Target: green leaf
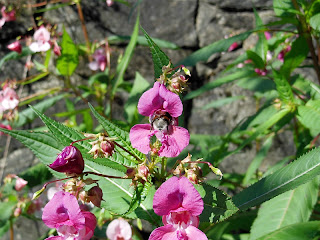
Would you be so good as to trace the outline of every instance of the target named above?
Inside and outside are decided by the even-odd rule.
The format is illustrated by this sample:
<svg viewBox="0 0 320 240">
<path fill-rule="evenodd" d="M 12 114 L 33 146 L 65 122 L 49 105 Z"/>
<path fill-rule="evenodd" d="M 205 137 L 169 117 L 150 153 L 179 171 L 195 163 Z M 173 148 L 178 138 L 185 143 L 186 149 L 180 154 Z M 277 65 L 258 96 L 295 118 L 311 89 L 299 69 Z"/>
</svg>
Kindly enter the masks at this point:
<svg viewBox="0 0 320 240">
<path fill-rule="evenodd" d="M 267 155 L 272 144 L 273 139 L 274 135 L 271 135 L 266 139 L 261 148 L 252 161 L 249 166 L 242 183 L 243 185 L 247 185 L 252 177 L 253 175 L 260 166 L 263 160 L 266 156 Z"/>
<path fill-rule="evenodd" d="M 249 32 L 242 33 L 229 38 L 220 40 L 200 49 L 194 52 L 189 56 L 178 63 L 178 65 L 193 66 L 195 66 L 197 62 L 203 61 L 207 61 L 214 53 L 223 52 L 227 51 L 231 44 L 235 42 L 242 41 L 248 38 L 249 36 L 253 31 L 247 31 Z"/>
<path fill-rule="evenodd" d="M 288 80 L 292 71 L 300 65 L 304 60 L 307 56 L 309 52 L 309 48 L 307 42 L 307 41 L 303 35 L 299 35 L 299 36 L 292 44 L 291 50 L 286 54 L 284 58 L 284 62 L 280 70 L 280 71 Z"/>
<path fill-rule="evenodd" d="M 130 214 L 130 213 L 134 211 L 147 196 L 150 189 L 152 185 L 150 182 L 145 182 L 144 184 L 140 182 L 138 182 L 136 187 L 135 190 L 134 194 L 130 203 L 129 209 L 127 211 L 124 215 Z"/>
<path fill-rule="evenodd" d="M 320 31 L 320 13 L 317 14 L 311 17 L 309 21 L 310 21 L 310 25 L 314 30 L 319 31 Z"/>
<path fill-rule="evenodd" d="M 61 46 L 62 50 L 61 55 L 57 60 L 57 64 L 56 66 L 60 74 L 64 76 L 71 76 L 77 67 L 79 63 L 78 54 L 78 49 L 65 29 L 64 29 L 63 33 Z"/>
<path fill-rule="evenodd" d="M 143 157 L 144 159 L 144 155 L 140 152 L 132 147 L 129 138 L 129 133 L 121 129 L 114 124 L 103 117 L 95 110 L 93 106 L 89 103 L 89 106 L 93 114 L 98 121 L 110 137 L 116 137 L 116 138 L 115 142 L 127 150 L 128 152 L 124 151 L 120 147 L 116 146 L 115 150 L 116 149 L 123 157 L 127 159 L 127 161 L 123 163 L 125 165 L 129 167 L 132 166 L 136 166 L 138 162 L 138 158 L 140 162 Z M 127 153 L 130 152 L 131 154 Z"/>
<path fill-rule="evenodd" d="M 277 72 L 274 69 L 273 73 L 274 77 L 274 81 L 276 85 L 277 90 L 280 98 L 282 102 L 291 106 L 294 102 L 294 98 L 291 86 L 288 81 L 286 77 L 285 79 L 285 75 L 282 74 Z"/>
<path fill-rule="evenodd" d="M 255 75 L 255 73 L 251 70 L 243 69 L 230 74 L 226 76 L 221 77 L 215 80 L 204 85 L 196 90 L 193 91 L 187 94 L 184 98 L 184 100 L 188 100 L 196 97 L 200 95 L 205 92 L 220 86 L 226 83 L 230 83 L 230 82 L 251 76 Z"/>
<path fill-rule="evenodd" d="M 315 178 L 307 183 L 300 186 L 292 190 L 286 192 L 262 204 L 258 212 L 258 216 L 254 222 L 251 229 L 250 240 L 254 240 L 260 237 L 272 232 L 285 226 L 301 222 L 306 222 L 308 221 L 318 197 L 319 179 Z"/>
<path fill-rule="evenodd" d="M 204 203 L 204 209 L 200 217 L 200 222 L 205 222 L 216 223 L 224 220 L 228 218 L 238 211 L 238 209 L 233 203 L 231 199 L 222 191 L 214 187 L 207 183 L 203 183 L 205 184 L 195 186 L 198 191 L 203 199 Z"/>
<path fill-rule="evenodd" d="M 315 136 L 319 134 L 320 130 L 320 101 L 319 99 L 317 100 L 309 100 L 305 106 L 298 106 L 297 111 L 297 117 L 300 122 L 307 128 L 311 130 L 310 131 L 311 135 L 315 137 Z"/>
<path fill-rule="evenodd" d="M 287 17 L 295 17 L 295 13 L 297 12 L 295 9 L 291 0 L 273 0 L 273 5 L 274 11 L 276 15 L 276 16 Z"/>
<path fill-rule="evenodd" d="M 261 69 L 265 67 L 264 65 L 264 61 L 266 61 L 266 57 L 268 49 L 268 47 L 267 40 L 263 31 L 258 31 L 258 41 L 255 47 L 255 52 L 261 59 L 263 63 L 263 66 L 261 66 L 261 62 L 259 63 L 260 67 L 257 67 Z M 254 8 L 254 13 L 256 21 L 256 28 L 259 29 L 264 27 L 263 22 L 256 10 Z"/>
<path fill-rule="evenodd" d="M 115 77 L 111 80 L 112 89 L 111 91 L 111 95 L 114 96 L 119 86 L 122 84 L 123 80 L 124 74 L 126 70 L 133 55 L 134 50 L 137 42 L 137 39 L 139 31 L 139 14 L 138 14 L 134 28 L 131 37 L 130 41 L 127 47 L 126 48 L 124 55 L 121 61 L 118 65 L 116 69 L 116 73 Z"/>
<path fill-rule="evenodd" d="M 235 195 L 232 199 L 235 205 L 241 210 L 245 210 L 251 207 L 256 206 L 278 195 L 287 191 L 295 188 L 302 184 L 306 183 L 315 177 L 320 173 L 320 148 L 316 148 L 304 155 L 299 158 L 288 165 L 263 178 L 254 184 Z"/>
<path fill-rule="evenodd" d="M 294 240 L 303 240 L 301 239 L 310 240 L 314 240 L 319 239 L 320 235 L 320 221 L 312 221 L 310 222 L 293 224 L 282 228 L 262 237 L 257 240 L 289 240 L 287 239 Z"/>
<path fill-rule="evenodd" d="M 10 201 L 6 202 L 0 202 L 0 213 L 1 211 L 0 220 L 0 227 L 4 226 L 5 224 L 9 219 L 13 213 L 13 208 L 16 206 L 17 202 L 13 201 Z"/>
<path fill-rule="evenodd" d="M 33 52 L 28 48 L 30 47 L 24 47 L 22 50 L 21 54 L 17 53 L 18 52 L 13 51 L 7 54 L 3 57 L 1 58 L 0 63 L 0 70 L 1 68 L 5 62 L 6 62 L 10 60 L 16 60 L 22 58 L 22 57 L 27 56 L 34 54 L 34 52 Z"/>
<path fill-rule="evenodd" d="M 248 50 L 246 51 L 248 59 L 252 60 L 254 65 L 258 68 L 260 69 L 264 69 L 265 68 L 265 64 L 263 58 L 258 54 L 257 53 L 250 50 Z"/>
<path fill-rule="evenodd" d="M 166 54 L 161 50 L 147 33 L 143 28 L 141 28 L 149 45 L 150 51 L 151 49 L 152 58 L 154 66 L 154 77 L 155 79 L 159 78 L 162 73 L 162 68 L 163 66 L 167 66 L 169 64 L 170 60 Z"/>
<path fill-rule="evenodd" d="M 138 101 L 144 91 L 145 91 L 150 87 L 150 83 L 143 78 L 137 71 L 136 73 L 135 80 L 131 91 L 129 97 L 124 106 L 127 121 L 131 124 L 134 119 L 134 118 L 137 113 L 137 107 Z"/>
<path fill-rule="evenodd" d="M 251 90 L 252 91 L 255 93 L 265 93 L 276 89 L 275 83 L 270 78 L 256 75 L 257 76 L 243 78 L 237 81 L 236 84 L 237 85 L 242 88 Z M 269 92 L 268 95 L 269 96 L 270 96 Z"/>
</svg>

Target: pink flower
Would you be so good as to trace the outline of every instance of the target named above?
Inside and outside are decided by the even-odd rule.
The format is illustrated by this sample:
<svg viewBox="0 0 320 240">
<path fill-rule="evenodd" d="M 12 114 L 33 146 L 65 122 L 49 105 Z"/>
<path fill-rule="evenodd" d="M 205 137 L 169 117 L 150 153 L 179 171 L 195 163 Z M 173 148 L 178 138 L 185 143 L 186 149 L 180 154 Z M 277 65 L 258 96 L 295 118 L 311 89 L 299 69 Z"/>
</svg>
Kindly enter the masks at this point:
<svg viewBox="0 0 320 240">
<path fill-rule="evenodd" d="M 20 191 L 26 186 L 28 182 L 23 179 L 19 177 L 16 177 L 15 187 L 16 191 Z"/>
<path fill-rule="evenodd" d="M 229 52 L 234 51 L 237 47 L 238 49 L 239 44 L 236 42 L 235 42 L 231 44 L 227 51 Z"/>
<path fill-rule="evenodd" d="M 264 34 L 267 40 L 269 40 L 272 36 L 270 32 L 266 31 L 265 30 Z"/>
<path fill-rule="evenodd" d="M 11 110 L 15 109 L 18 105 L 19 103 L 19 99 L 17 94 L 13 89 L 9 87 L 5 87 L 1 92 L 0 90 L 0 114 L 5 111 L 7 110 Z"/>
<path fill-rule="evenodd" d="M 267 74 L 267 70 L 265 69 L 254 68 L 256 69 L 254 70 L 258 75 L 265 76 Z"/>
<path fill-rule="evenodd" d="M 54 239 L 58 239 L 65 240 L 69 239 L 78 240 L 89 240 L 93 235 L 96 224 L 96 218 L 92 213 L 88 212 L 83 212 L 80 208 L 77 200 L 75 196 L 67 192 L 59 191 L 54 196 L 47 204 L 44 208 L 43 211 L 42 219 L 47 226 L 51 228 L 56 228 L 59 236 L 52 237 L 46 238 L 51 240 Z"/>
<path fill-rule="evenodd" d="M 31 51 L 36 52 L 44 52 L 48 51 L 51 47 L 50 40 L 50 32 L 43 26 L 42 26 L 37 30 L 36 30 L 33 37 L 35 41 L 34 43 L 33 41 L 29 47 Z"/>
<path fill-rule="evenodd" d="M 61 54 L 61 48 L 58 44 L 57 41 L 54 41 L 54 45 L 53 52 L 56 54 L 54 55 L 60 56 Z"/>
<path fill-rule="evenodd" d="M 286 54 L 287 53 L 291 50 L 291 46 L 289 45 L 283 49 L 278 55 L 277 57 L 282 63 L 284 60 L 284 58 Z"/>
<path fill-rule="evenodd" d="M 94 59 L 95 60 L 89 63 L 89 68 L 94 71 L 98 70 L 99 68 L 102 71 L 104 71 L 106 67 L 107 63 L 107 60 L 105 50 L 101 48 L 102 49 L 97 49 L 92 56 Z"/>
<path fill-rule="evenodd" d="M 1 123 L 0 124 L 0 128 L 4 128 L 4 129 L 11 130 L 12 130 L 12 127 L 9 125 L 5 125 Z M 2 131 L 1 133 L 1 129 L 0 130 L 0 136 L 5 135 Z M 1 111 L 0 109 L 0 113 L 1 115 Z"/>
<path fill-rule="evenodd" d="M 81 153 L 76 147 L 72 146 L 67 146 L 61 152 L 53 163 L 49 165 L 50 168 L 58 172 L 61 172 L 69 174 L 80 174 L 83 172 L 84 168 L 84 161 Z"/>
<path fill-rule="evenodd" d="M 20 54 L 22 51 L 22 47 L 20 43 L 20 41 L 16 41 L 12 43 L 7 46 L 7 48 L 11 50 L 12 51 L 14 51 Z"/>
<path fill-rule="evenodd" d="M 6 8 L 4 5 L 1 9 L 2 18 L 0 20 L 0 30 L 5 23 L 6 22 L 15 21 L 16 19 L 15 14 L 15 10 L 11 10 L 10 12 L 5 12 Z"/>
<path fill-rule="evenodd" d="M 112 6 L 114 2 L 111 0 L 106 0 L 106 3 L 108 7 Z"/>
<path fill-rule="evenodd" d="M 189 143 L 190 136 L 187 129 L 177 126 L 177 118 L 182 114 L 183 106 L 181 101 L 178 95 L 170 91 L 162 84 L 155 82 L 153 88 L 152 88 L 144 93 L 139 100 L 138 105 L 138 110 L 140 114 L 149 117 L 150 124 L 138 124 L 132 127 L 130 131 L 130 140 L 133 147 L 146 154 L 151 151 L 150 142 L 151 137 L 155 135 L 162 145 L 158 152 L 159 156 L 172 157 L 177 157 L 180 153 Z"/>
<path fill-rule="evenodd" d="M 118 239 L 125 240 L 130 240 L 132 236 L 132 232 L 130 224 L 128 222 L 121 218 L 119 218 L 110 222 L 107 228 L 106 234 L 108 238 L 108 239 L 113 240 L 120 240 Z"/>
<path fill-rule="evenodd" d="M 174 240 L 185 240 L 189 239 L 208 240 L 205 234 L 197 228 L 199 224 L 199 216 L 203 210 L 203 201 L 200 195 L 189 180 L 185 177 L 172 177 L 161 185 L 154 195 L 153 204 L 153 208 L 155 213 L 161 216 L 164 224 L 164 226 L 155 229 L 150 235 L 149 240 L 163 240 L 167 239 Z"/>
</svg>

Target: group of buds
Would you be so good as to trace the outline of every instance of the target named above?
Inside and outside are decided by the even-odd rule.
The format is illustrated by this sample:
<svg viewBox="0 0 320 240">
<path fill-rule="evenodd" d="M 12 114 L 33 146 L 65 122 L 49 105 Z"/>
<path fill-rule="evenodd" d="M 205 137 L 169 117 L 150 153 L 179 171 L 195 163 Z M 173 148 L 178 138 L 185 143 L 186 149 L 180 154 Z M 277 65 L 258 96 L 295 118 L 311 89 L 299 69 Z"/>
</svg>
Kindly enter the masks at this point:
<svg viewBox="0 0 320 240">
<path fill-rule="evenodd" d="M 200 159 L 193 161 L 191 159 L 192 155 L 188 154 L 188 155 L 185 159 L 181 160 L 177 167 L 173 170 L 173 174 L 179 176 L 186 176 L 189 180 L 195 184 L 200 184 L 203 180 L 202 170 L 200 166 L 198 165 L 201 163 L 207 164 L 212 171 L 221 178 L 222 178 L 223 175 L 220 169 L 213 167 L 211 163 L 203 161 Z"/>
<path fill-rule="evenodd" d="M 191 75 L 189 70 L 183 66 L 175 67 L 177 68 L 172 68 L 172 65 L 170 61 L 167 66 L 163 66 L 162 69 L 162 73 L 158 79 L 156 80 L 161 83 L 165 84 L 170 91 L 178 94 L 183 92 L 186 88 L 188 79 L 187 79 L 185 75 L 189 76 L 190 77 Z"/>
</svg>

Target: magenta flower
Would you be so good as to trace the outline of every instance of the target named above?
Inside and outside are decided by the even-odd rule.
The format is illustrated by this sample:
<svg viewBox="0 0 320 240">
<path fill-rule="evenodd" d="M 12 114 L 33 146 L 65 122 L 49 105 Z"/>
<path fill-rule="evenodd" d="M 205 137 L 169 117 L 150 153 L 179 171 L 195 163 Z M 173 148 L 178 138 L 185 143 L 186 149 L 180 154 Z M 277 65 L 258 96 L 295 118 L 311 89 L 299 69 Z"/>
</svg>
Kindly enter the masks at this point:
<svg viewBox="0 0 320 240">
<path fill-rule="evenodd" d="M 88 212 L 83 212 L 80 208 L 77 200 L 75 196 L 67 192 L 61 191 L 55 194 L 54 196 L 47 204 L 44 208 L 43 211 L 42 219 L 47 226 L 51 228 L 56 228 L 59 236 L 49 237 L 50 240 L 55 239 L 59 239 L 64 240 L 68 239 L 79 240 L 89 240 L 93 235 L 96 224 L 96 218 L 92 213 Z"/>
<path fill-rule="evenodd" d="M 121 218 L 119 218 L 110 222 L 107 228 L 106 233 L 107 236 L 109 240 L 120 240 L 118 239 L 125 240 L 131 240 L 132 234 L 132 232 L 130 224 L 128 222 Z"/>
<path fill-rule="evenodd" d="M 6 12 L 6 8 L 4 5 L 1 9 L 2 18 L 0 20 L 0 30 L 2 27 L 5 23 L 5 22 L 14 21 L 16 20 L 15 14 L 15 10 L 12 10 L 8 12 Z"/>
<path fill-rule="evenodd" d="M 37 30 L 36 30 L 33 37 L 35 41 L 34 43 L 33 41 L 29 47 L 31 51 L 36 52 L 44 52 L 48 51 L 51 47 L 50 40 L 50 32 L 43 26 L 42 26 Z"/>
<path fill-rule="evenodd" d="M 205 234 L 197 228 L 199 224 L 199 216 L 203 210 L 203 201 L 200 195 L 189 180 L 185 177 L 172 177 L 161 185 L 154 195 L 153 204 L 153 208 L 155 213 L 161 216 L 164 224 L 164 226 L 155 229 L 151 234 L 148 240 L 163 240 L 167 239 L 174 240 L 185 240 L 189 239 L 208 240 Z"/>
<path fill-rule="evenodd" d="M 140 98 L 138 104 L 138 110 L 140 114 L 149 117 L 150 124 L 137 124 L 131 128 L 129 136 L 133 147 L 146 154 L 151 151 L 150 142 L 151 137 L 155 135 L 162 145 L 158 152 L 159 156 L 172 157 L 177 157 L 180 153 L 189 143 L 190 136 L 187 129 L 177 126 L 177 118 L 182 114 L 183 106 L 181 101 L 178 95 L 168 90 L 167 89 L 164 84 L 160 84 L 159 82 L 155 82 L 153 88 L 145 92 Z"/>
<path fill-rule="evenodd" d="M 84 161 L 81 152 L 75 147 L 71 145 L 64 148 L 53 163 L 49 165 L 50 168 L 56 171 L 65 173 L 70 174 L 80 174 L 83 172 L 84 168 Z"/>
<path fill-rule="evenodd" d="M 22 47 L 20 41 L 16 41 L 12 43 L 7 46 L 7 48 L 11 50 L 12 51 L 14 51 L 20 54 L 22 51 Z"/>
<path fill-rule="evenodd" d="M 89 63 L 89 68 L 94 71 L 98 70 L 99 68 L 102 71 L 104 71 L 106 67 L 107 63 L 107 61 L 106 54 L 104 49 L 100 48 L 101 49 L 97 49 L 92 56 L 94 59 L 95 60 Z"/>
<path fill-rule="evenodd" d="M 282 63 L 284 60 L 284 58 L 287 53 L 291 50 L 291 46 L 289 45 L 286 47 L 278 54 L 277 59 L 279 59 Z"/>
</svg>

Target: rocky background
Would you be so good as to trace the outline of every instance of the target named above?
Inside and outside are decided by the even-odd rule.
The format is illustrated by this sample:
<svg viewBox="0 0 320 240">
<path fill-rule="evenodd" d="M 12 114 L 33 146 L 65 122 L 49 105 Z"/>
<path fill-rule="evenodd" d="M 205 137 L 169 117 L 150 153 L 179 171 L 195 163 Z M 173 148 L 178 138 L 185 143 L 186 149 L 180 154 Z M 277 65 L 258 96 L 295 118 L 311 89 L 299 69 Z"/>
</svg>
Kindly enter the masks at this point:
<svg viewBox="0 0 320 240">
<path fill-rule="evenodd" d="M 144 0 L 140 5 L 140 23 L 150 36 L 173 42 L 179 46 L 178 50 L 163 49 L 174 64 L 200 48 L 231 34 L 239 33 L 254 28 L 254 20 L 253 7 L 255 7 L 265 23 L 273 19 L 272 0 L 148 0 Z M 250 91 L 245 90 L 233 84 L 227 84 L 206 93 L 192 100 L 185 103 L 186 126 L 192 134 L 224 134 L 230 131 L 239 121 L 255 112 L 255 102 Z M 116 2 L 109 8 L 103 0 L 83 0 L 81 2 L 90 40 L 101 40 L 112 35 L 130 35 L 134 25 L 137 9 L 132 12 L 130 8 Z M 213 81 L 222 70 L 246 49 L 254 45 L 255 40 L 254 36 L 242 43 L 242 48 L 232 52 L 223 54 L 214 54 L 207 62 L 199 63 L 191 69 L 192 73 L 190 88 L 195 89 L 210 81 Z M 76 43 L 85 43 L 76 7 L 69 6 L 57 10 L 53 10 L 43 14 L 43 18 L 50 23 L 57 24 L 60 31 L 63 25 Z M 33 165 L 37 162 L 33 154 L 16 141 L 12 140 L 10 146 L 10 154 L 4 165 L 4 159 L 1 159 L 2 169 L 4 168 L 4 176 L 9 173 L 17 173 Z M 150 52 L 147 46 L 137 46 L 125 77 L 129 81 L 133 79 L 137 70 L 147 81 L 153 82 L 153 66 Z M 0 32 L 0 58 L 8 52 L 7 46 L 16 36 L 26 34 L 28 27 L 32 26 L 27 9 L 17 21 L 7 23 Z M 241 152 L 226 159 L 220 166 L 223 172 L 237 172 L 244 173 L 255 154 L 255 148 L 247 147 Z M 285 132 L 277 137 L 263 167 L 266 168 L 269 164 L 295 152 L 291 136 Z M 36 239 L 46 229 L 25 218 L 22 223 L 18 221 L 15 231 L 15 240 L 21 240 Z M 8 61 L 0 71 L 0 81 L 10 78 L 21 79 L 25 58 L 20 61 Z M 201 107 L 215 99 L 245 94 L 245 98 L 218 109 L 201 110 Z M 59 80 L 50 77 L 23 89 L 22 95 L 30 95 L 44 88 L 56 86 L 60 84 Z M 73 81 L 86 81 L 92 73 L 87 66 L 86 59 L 82 59 Z M 122 108 L 127 96 L 121 94 L 117 103 L 117 116 L 122 117 Z M 124 49 L 125 45 L 112 45 L 112 57 L 116 62 L 116 56 Z M 46 113 L 49 115 L 63 110 L 64 105 L 62 102 Z M 6 142 L 6 137 L 1 137 L 0 142 L 1 150 L 3 150 Z M 35 121 L 29 128 L 42 126 L 41 121 Z M 7 235 L 5 239 L 10 239 Z"/>
</svg>

